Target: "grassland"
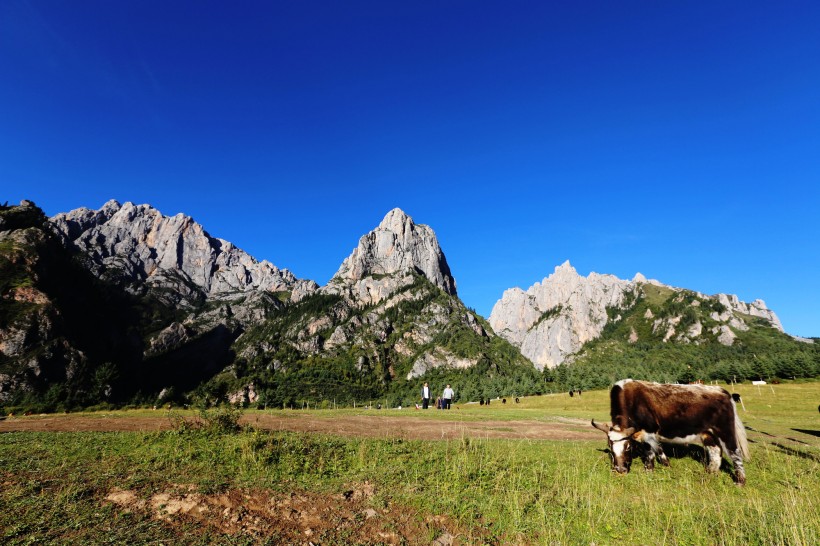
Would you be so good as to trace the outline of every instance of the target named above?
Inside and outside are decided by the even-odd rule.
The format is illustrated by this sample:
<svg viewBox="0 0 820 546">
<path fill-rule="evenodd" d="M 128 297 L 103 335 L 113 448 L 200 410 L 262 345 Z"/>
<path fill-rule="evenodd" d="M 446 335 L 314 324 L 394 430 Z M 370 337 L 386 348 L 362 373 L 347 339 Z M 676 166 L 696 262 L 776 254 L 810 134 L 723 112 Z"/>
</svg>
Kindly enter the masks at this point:
<svg viewBox="0 0 820 546">
<path fill-rule="evenodd" d="M 726 465 L 718 475 L 705 475 L 698 448 L 670 450 L 671 466 L 648 474 L 637 464 L 626 477 L 611 474 L 603 436 L 597 440 L 489 439 L 471 436 L 439 441 L 407 439 L 400 434 L 371 438 L 260 430 L 249 427 L 234 433 L 212 426 L 194 430 L 185 412 L 173 413 L 177 426 L 171 430 L 146 432 L 19 432 L 0 434 L 0 542 L 7 544 L 217 544 L 459 544 L 820 544 L 820 413 L 820 382 L 784 385 L 728 387 L 743 396 L 742 418 L 749 429 L 752 459 L 747 465 L 748 486 L 737 488 Z M 505 421 L 512 423 L 569 419 L 608 419 L 607 392 L 593 391 L 572 398 L 562 395 L 527 398 L 521 404 L 461 405 L 459 410 L 422 412 L 425 418 L 438 421 Z M 331 420 L 376 414 L 375 410 L 311 410 L 311 418 Z M 398 424 L 418 418 L 420 411 L 381 410 Z M 299 420 L 307 411 L 246 412 L 245 420 L 253 424 L 255 415 L 276 414 Z"/>
</svg>

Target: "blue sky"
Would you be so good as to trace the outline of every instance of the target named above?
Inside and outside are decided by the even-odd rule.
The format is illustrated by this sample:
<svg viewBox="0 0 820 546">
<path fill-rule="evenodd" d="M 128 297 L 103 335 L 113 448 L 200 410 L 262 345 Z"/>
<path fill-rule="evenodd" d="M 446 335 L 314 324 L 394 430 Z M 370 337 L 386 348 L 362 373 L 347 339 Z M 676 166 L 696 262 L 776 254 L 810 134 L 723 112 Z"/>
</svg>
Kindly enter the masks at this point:
<svg viewBox="0 0 820 546">
<path fill-rule="evenodd" d="M 747 301 L 762 297 L 792 335 L 820 336 L 820 251 L 817 214 L 820 204 L 820 2 L 719 2 L 235 2 L 2 0 L 0 8 L 0 200 L 32 199 L 50 215 L 82 206 L 97 208 L 110 198 L 154 205 L 166 214 L 190 214 L 210 232 L 303 277 L 326 283 L 355 245 L 394 206 L 436 230 L 465 303 L 486 316 L 507 287 L 528 287 L 568 259 L 583 276 L 593 271 L 631 278 L 637 271 L 663 282 L 707 293 L 730 292 Z"/>
</svg>

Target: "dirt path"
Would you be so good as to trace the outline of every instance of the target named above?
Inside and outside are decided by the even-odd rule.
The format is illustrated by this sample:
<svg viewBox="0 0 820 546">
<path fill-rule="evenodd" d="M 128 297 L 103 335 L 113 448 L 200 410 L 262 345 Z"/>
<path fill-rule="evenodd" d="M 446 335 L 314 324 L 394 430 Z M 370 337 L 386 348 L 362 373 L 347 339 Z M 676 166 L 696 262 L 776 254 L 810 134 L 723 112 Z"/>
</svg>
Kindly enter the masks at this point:
<svg viewBox="0 0 820 546">
<path fill-rule="evenodd" d="M 563 419 L 553 422 L 545 422 L 525 420 L 511 421 L 478 421 L 427 419 L 423 417 L 406 417 L 375 415 L 336 416 L 332 418 L 314 416 L 306 414 L 283 416 L 261 414 L 244 416 L 241 421 L 260 429 L 334 434 L 344 436 L 441 440 L 465 437 L 485 438 L 573 440 L 598 439 L 600 434 L 589 426 L 588 421 L 577 419 Z M 85 416 L 81 414 L 69 414 L 4 418 L 0 423 L 0 433 L 18 431 L 45 431 L 49 432 L 90 431 L 106 432 L 117 431 L 155 431 L 172 429 L 172 421 L 167 416 L 157 417 L 143 417 L 119 415 L 99 416 Z"/>
</svg>

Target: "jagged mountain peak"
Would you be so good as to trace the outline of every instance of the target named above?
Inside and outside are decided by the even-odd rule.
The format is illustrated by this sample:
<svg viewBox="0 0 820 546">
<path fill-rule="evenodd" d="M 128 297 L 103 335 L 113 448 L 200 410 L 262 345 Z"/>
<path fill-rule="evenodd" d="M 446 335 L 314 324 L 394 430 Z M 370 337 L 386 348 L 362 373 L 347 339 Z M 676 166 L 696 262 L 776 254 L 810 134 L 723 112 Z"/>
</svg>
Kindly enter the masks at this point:
<svg viewBox="0 0 820 546">
<path fill-rule="evenodd" d="M 570 260 L 565 260 L 563 263 L 555 267 L 554 274 L 565 273 L 572 273 L 577 274 L 576 269 L 571 265 Z"/>
<path fill-rule="evenodd" d="M 355 288 L 354 292 L 362 292 L 361 281 L 383 276 L 402 275 L 410 273 L 420 273 L 451 296 L 456 294 L 456 284 L 434 232 L 429 226 L 415 223 L 412 218 L 399 208 L 394 208 L 389 212 L 375 229 L 361 237 L 358 244 L 349 257 L 345 259 L 329 284 L 327 290 L 338 291 L 339 287 Z M 366 289 L 369 294 L 373 289 Z"/>
<path fill-rule="evenodd" d="M 292 292 L 295 300 L 315 290 L 318 286 L 312 281 L 297 279 L 288 269 L 280 269 L 266 261 L 259 261 L 227 241 L 212 237 L 191 217 L 181 213 L 167 217 L 152 205 L 109 200 L 98 210 L 83 208 L 55 215 L 51 220 L 54 229 L 66 244 L 74 247 L 88 256 L 96 273 L 102 275 L 114 274 L 134 289 L 139 290 L 146 286 L 169 287 L 185 292 L 192 286 L 208 297 L 252 290 L 285 291 Z M 183 296 L 183 300 L 195 296 L 192 292 Z"/>
<path fill-rule="evenodd" d="M 379 228 L 394 231 L 403 231 L 408 224 L 413 224 L 412 218 L 400 208 L 396 207 L 388 212 L 378 226 Z"/>
</svg>

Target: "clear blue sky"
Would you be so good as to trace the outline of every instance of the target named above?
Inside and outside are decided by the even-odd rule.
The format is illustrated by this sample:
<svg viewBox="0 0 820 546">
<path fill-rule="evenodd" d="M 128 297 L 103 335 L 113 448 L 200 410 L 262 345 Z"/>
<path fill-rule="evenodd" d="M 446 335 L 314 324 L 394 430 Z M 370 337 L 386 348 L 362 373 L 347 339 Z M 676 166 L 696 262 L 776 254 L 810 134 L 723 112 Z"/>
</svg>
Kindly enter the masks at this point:
<svg viewBox="0 0 820 546">
<path fill-rule="evenodd" d="M 169 216 L 182 211 L 203 224 L 208 231 L 305 278 L 325 284 L 362 236 L 396 205 L 435 230 L 455 276 L 462 299 L 486 316 L 506 288 L 531 286 L 567 259 L 584 275 L 592 271 L 631 278 L 637 271 L 666 283 L 708 293 L 733 292 L 745 301 L 763 298 L 793 335 L 820 336 L 820 188 L 820 2 L 444 2 L 233 2 L 117 0 L 1 0 L 0 5 L 0 200 L 32 199 L 50 215 L 82 206 L 97 208 L 110 198 L 154 205 Z"/>
</svg>

